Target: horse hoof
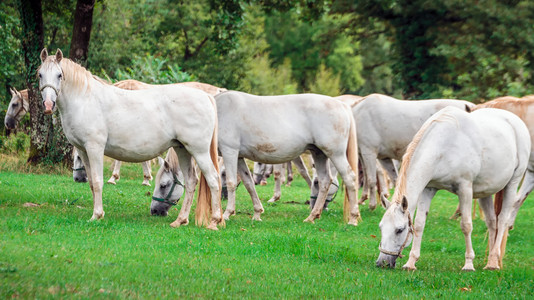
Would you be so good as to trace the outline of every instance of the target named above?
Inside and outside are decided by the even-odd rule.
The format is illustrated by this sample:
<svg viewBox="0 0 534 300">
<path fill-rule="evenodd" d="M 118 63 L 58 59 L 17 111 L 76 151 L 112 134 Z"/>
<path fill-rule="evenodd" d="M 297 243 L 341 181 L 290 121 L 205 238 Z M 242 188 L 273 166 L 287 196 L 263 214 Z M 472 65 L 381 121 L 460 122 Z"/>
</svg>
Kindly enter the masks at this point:
<svg viewBox="0 0 534 300">
<path fill-rule="evenodd" d="M 217 222 L 213 221 L 211 221 L 211 222 L 206 228 L 210 230 L 218 231 L 219 229 L 217 227 Z"/>
<path fill-rule="evenodd" d="M 358 224 L 358 223 L 357 219 L 351 219 L 353 220 L 349 220 L 348 225 L 357 226 Z"/>
<path fill-rule="evenodd" d="M 142 185 L 145 186 L 151 186 L 151 184 L 147 182 L 143 182 Z"/>
<path fill-rule="evenodd" d="M 177 219 L 177 220 L 171 223 L 170 226 L 174 228 L 181 227 L 179 226 L 184 226 L 188 225 L 189 221 L 188 219 L 182 220 Z"/>
<path fill-rule="evenodd" d="M 469 267 L 465 267 L 465 265 L 462 269 L 462 271 L 467 272 L 474 272 L 475 270 L 473 266 Z"/>
<path fill-rule="evenodd" d="M 279 199 L 272 198 L 266 202 L 270 203 L 274 203 Z"/>
<path fill-rule="evenodd" d="M 258 216 L 253 216 L 252 219 L 253 221 L 257 221 L 261 222 L 263 220 Z"/>
<path fill-rule="evenodd" d="M 111 180 L 110 179 L 107 183 L 111 184 L 116 185 L 116 182 Z"/>
<path fill-rule="evenodd" d="M 499 270 L 500 268 L 498 264 L 492 264 L 488 263 L 484 268 L 484 270 Z"/>
<path fill-rule="evenodd" d="M 403 270 L 411 271 L 415 271 L 417 268 L 414 266 L 409 265 L 405 264 L 402 268 L 403 268 Z"/>
<path fill-rule="evenodd" d="M 90 222 L 98 220 L 103 219 L 105 214 L 104 212 L 100 213 L 102 214 L 94 213 L 93 214 L 90 220 L 89 220 Z"/>
<path fill-rule="evenodd" d="M 314 224 L 314 222 L 315 224 L 314 219 L 316 219 L 311 216 L 307 217 L 303 222 L 306 222 Z"/>
</svg>

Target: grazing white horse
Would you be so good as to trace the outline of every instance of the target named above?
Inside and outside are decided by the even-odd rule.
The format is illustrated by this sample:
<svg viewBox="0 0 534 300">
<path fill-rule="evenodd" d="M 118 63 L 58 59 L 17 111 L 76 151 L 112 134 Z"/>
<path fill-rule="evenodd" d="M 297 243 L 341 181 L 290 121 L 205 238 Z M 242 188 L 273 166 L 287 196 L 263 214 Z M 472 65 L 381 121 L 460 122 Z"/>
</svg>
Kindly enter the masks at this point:
<svg viewBox="0 0 534 300">
<path fill-rule="evenodd" d="M 319 193 L 315 206 L 305 221 L 313 223 L 321 214 L 332 178 L 327 166 L 327 159 L 330 158 L 344 180 L 346 188 L 345 209 L 345 217 L 349 224 L 356 225 L 360 216 L 357 204 L 357 156 L 356 131 L 349 106 L 326 96 L 311 94 L 276 96 L 257 96 L 235 91 L 220 93 L 215 97 L 217 107 L 219 127 L 219 152 L 223 158 L 226 172 L 228 195 L 228 202 L 224 217 L 228 218 L 235 213 L 235 194 L 238 172 L 247 190 L 251 196 L 254 206 L 253 220 L 260 220 L 264 209 L 256 192 L 250 171 L 245 162 L 245 158 L 255 161 L 277 165 L 294 159 L 309 149 L 314 159 L 319 181 Z M 153 205 L 165 205 L 152 201 Z"/>
<path fill-rule="evenodd" d="M 137 162 L 149 160 L 171 147 L 177 152 L 180 163 L 186 171 L 192 168 L 190 156 L 194 157 L 202 173 L 200 183 L 196 219 L 197 223 L 205 225 L 210 229 L 217 230 L 217 224 L 224 223 L 219 195 L 220 189 L 217 156 L 217 112 L 213 97 L 200 90 L 177 85 L 164 85 L 141 90 L 124 90 L 97 80 L 86 69 L 63 56 L 59 48 L 54 56 L 49 56 L 45 48 L 41 53 L 42 64 L 38 71 L 40 88 L 46 113 L 51 114 L 58 107 L 65 134 L 69 141 L 77 148 L 86 168 L 93 194 L 94 206 L 92 220 L 103 218 L 104 212 L 102 204 L 103 170 L 103 155 L 124 161 Z M 189 172 L 184 172 L 187 195 L 196 187 L 188 185 L 187 176 Z M 173 222 L 171 226 L 179 226 L 184 223 Z"/>
<path fill-rule="evenodd" d="M 416 270 L 415 263 L 419 258 L 423 232 L 431 201 L 437 190 L 444 189 L 458 195 L 461 209 L 461 226 L 466 245 L 465 264 L 462 270 L 474 271 L 473 261 L 475 256 L 471 242 L 472 223 L 471 216 L 472 198 L 480 198 L 480 203 L 486 215 L 486 224 L 489 230 L 489 257 L 485 269 L 499 269 L 499 260 L 502 254 L 500 249 L 504 235 L 512 221 L 512 213 L 516 200 L 516 191 L 528 164 L 531 146 L 528 129 L 518 117 L 507 111 L 496 109 L 482 109 L 469 113 L 453 107 L 447 107 L 437 113 L 425 122 L 410 144 L 402 162 L 400 173 L 392 203 L 384 203 L 387 209 L 379 225 L 382 234 L 377 265 L 394 267 L 397 258 L 413 237 L 413 245 L 407 262 L 402 268 Z M 491 196 L 500 191 L 503 196 L 502 209 L 497 219 Z M 411 222 L 417 207 L 416 223 Z"/>
<path fill-rule="evenodd" d="M 400 100 L 380 94 L 371 94 L 352 107 L 353 115 L 356 123 L 360 158 L 365 175 L 366 185 L 370 190 L 368 196 L 364 188 L 360 203 L 369 197 L 369 208 L 372 210 L 376 208 L 376 159 L 383 159 L 388 158 L 401 160 L 409 143 L 422 125 L 428 118 L 441 109 L 448 106 L 452 106 L 464 109 L 476 106 L 468 101 L 442 99 L 411 101 Z M 385 198 L 384 193 L 380 198 Z"/>
<path fill-rule="evenodd" d="M 10 89 L 12 97 L 8 106 L 5 117 L 4 122 L 6 128 L 11 130 L 15 128 L 18 123 L 22 118 L 29 110 L 28 92 L 26 89 L 20 91 L 20 92 L 13 88 Z"/>
</svg>

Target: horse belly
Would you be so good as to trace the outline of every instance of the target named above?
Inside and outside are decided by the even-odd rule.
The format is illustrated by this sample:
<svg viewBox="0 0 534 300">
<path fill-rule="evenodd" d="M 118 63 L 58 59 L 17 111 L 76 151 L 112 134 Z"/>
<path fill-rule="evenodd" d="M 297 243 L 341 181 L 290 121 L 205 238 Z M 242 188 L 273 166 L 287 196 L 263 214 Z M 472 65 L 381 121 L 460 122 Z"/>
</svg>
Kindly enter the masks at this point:
<svg viewBox="0 0 534 300">
<path fill-rule="evenodd" d="M 273 144 L 269 143 L 259 143 L 254 146 L 248 147 L 243 147 L 239 152 L 239 156 L 255 161 L 263 163 L 272 164 L 277 164 L 287 162 L 297 157 L 307 149 L 304 147 L 295 147 L 290 149 L 278 147 Z"/>
</svg>

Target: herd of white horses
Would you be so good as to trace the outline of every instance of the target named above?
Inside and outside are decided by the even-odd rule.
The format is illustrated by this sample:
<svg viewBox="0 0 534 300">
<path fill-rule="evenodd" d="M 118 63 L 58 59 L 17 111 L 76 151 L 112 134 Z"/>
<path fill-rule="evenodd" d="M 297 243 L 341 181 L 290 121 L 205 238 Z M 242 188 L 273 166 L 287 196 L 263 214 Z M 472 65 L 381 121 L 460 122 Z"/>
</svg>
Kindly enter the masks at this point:
<svg viewBox="0 0 534 300">
<path fill-rule="evenodd" d="M 239 177 L 249 194 L 254 206 L 253 220 L 260 220 L 264 209 L 254 187 L 262 178 L 254 179 L 245 160 L 274 165 L 275 191 L 272 201 L 280 199 L 282 164 L 293 161 L 312 190 L 310 215 L 303 221 L 314 223 L 338 189 L 337 174 L 342 178 L 344 187 L 344 217 L 347 224 L 356 225 L 361 219 L 358 205 L 369 198 L 369 209 L 374 210 L 379 203 L 387 208 L 380 223 L 381 237 L 377 266 L 394 267 L 404 248 L 413 242 L 408 260 L 403 268 L 413 270 L 419 257 L 423 231 L 431 201 L 437 190 L 443 189 L 458 195 L 462 229 L 466 245 L 464 270 L 472 272 L 475 255 L 471 243 L 473 198 L 479 199 L 489 233 L 489 254 L 486 269 L 501 269 L 508 230 L 512 228 L 519 209 L 534 186 L 534 154 L 532 140 L 534 132 L 534 97 L 503 97 L 478 105 L 466 101 L 443 99 L 407 101 L 376 94 L 365 97 L 346 95 L 335 97 L 313 94 L 258 96 L 199 83 L 152 85 L 133 80 L 122 81 L 112 85 L 100 79 L 81 66 L 64 57 L 60 50 L 51 56 L 43 48 L 38 76 L 45 115 L 58 110 L 66 137 L 75 148 L 73 178 L 77 181 L 89 181 L 94 203 L 92 220 L 104 218 L 102 196 L 104 155 L 116 159 L 113 174 L 108 182 L 115 183 L 119 178 L 120 161 L 143 162 L 144 184 L 150 185 L 150 160 L 168 150 L 166 159 L 160 158 L 150 210 L 153 215 L 163 215 L 185 195 L 178 217 L 170 226 L 176 227 L 188 224 L 195 188 L 200 180 L 195 217 L 196 224 L 215 230 L 236 213 L 235 200 Z M 6 128 L 13 128 L 28 110 L 27 92 L 12 90 L 12 97 L 5 119 Z M 221 202 L 220 164 L 224 166 L 224 173 L 228 202 L 224 213 Z M 315 177 L 311 179 L 301 157 L 304 152 L 311 153 Z M 363 171 L 363 195 L 358 199 L 358 161 Z M 390 203 L 388 186 L 384 174 L 395 183 L 395 191 Z M 395 161 L 401 161 L 400 170 L 395 165 Z"/>
</svg>

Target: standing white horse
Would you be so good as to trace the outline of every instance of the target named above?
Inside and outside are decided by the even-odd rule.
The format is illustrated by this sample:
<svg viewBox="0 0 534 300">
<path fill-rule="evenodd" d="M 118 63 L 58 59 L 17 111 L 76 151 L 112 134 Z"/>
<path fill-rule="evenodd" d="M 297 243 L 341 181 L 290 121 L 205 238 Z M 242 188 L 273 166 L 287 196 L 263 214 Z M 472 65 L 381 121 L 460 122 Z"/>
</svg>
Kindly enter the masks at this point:
<svg viewBox="0 0 534 300">
<path fill-rule="evenodd" d="M 310 150 L 314 159 L 319 181 L 319 191 L 317 202 L 305 222 L 311 222 L 320 217 L 332 178 L 327 166 L 327 159 L 330 158 L 342 177 L 346 185 L 344 212 L 349 224 L 356 225 L 360 216 L 357 204 L 357 156 L 356 131 L 349 106 L 326 96 L 311 94 L 276 96 L 257 96 L 235 91 L 228 91 L 216 96 L 219 126 L 219 151 L 223 158 L 226 171 L 228 194 L 228 204 L 223 218 L 228 218 L 235 213 L 235 194 L 238 172 L 247 190 L 251 196 L 254 206 L 253 220 L 261 220 L 261 214 L 264 210 L 255 189 L 253 180 L 244 158 L 265 163 L 277 164 L 289 161 L 297 157 L 305 151 Z M 169 206 L 152 201 L 152 205 Z"/>
<path fill-rule="evenodd" d="M 369 208 L 372 210 L 376 208 L 376 159 L 390 158 L 400 160 L 405 152 L 408 145 L 423 123 L 432 115 L 444 107 L 451 106 L 466 109 L 476 106 L 468 101 L 442 99 L 411 101 L 400 100 L 380 94 L 373 94 L 366 97 L 358 104 L 352 107 L 353 115 L 356 122 L 360 158 L 369 190 Z M 367 195 L 365 188 L 359 203 L 366 199 Z M 380 196 L 385 199 L 385 194 Z"/>
<path fill-rule="evenodd" d="M 217 230 L 217 224 L 223 223 L 219 192 L 220 188 L 217 157 L 217 112 L 213 97 L 200 90 L 176 85 L 164 85 L 142 90 L 123 90 L 95 79 L 86 69 L 63 56 L 59 48 L 54 56 L 49 56 L 45 48 L 41 53 L 42 64 L 38 71 L 40 88 L 46 113 L 51 114 L 55 108 L 59 109 L 62 123 L 66 137 L 78 149 L 86 168 L 93 194 L 94 206 L 92 220 L 103 218 L 104 212 L 102 204 L 103 170 L 103 155 L 124 161 L 137 162 L 145 161 L 154 157 L 171 147 L 177 152 L 180 163 L 186 171 L 192 168 L 190 156 L 193 156 L 202 172 L 200 184 L 196 218 L 197 223 L 205 225 L 210 229 Z M 187 176 L 190 172 L 184 172 L 187 196 L 192 196 L 195 187 L 188 184 Z M 182 223 L 173 222 L 170 226 L 178 226 Z"/>
<path fill-rule="evenodd" d="M 413 244 L 408 261 L 402 268 L 416 270 L 415 263 L 419 259 L 423 231 L 431 201 L 437 190 L 444 189 L 458 195 L 462 212 L 461 226 L 465 239 L 466 246 L 464 271 L 474 271 L 473 261 L 475 256 L 471 242 L 472 223 L 471 216 L 472 198 L 480 198 L 480 203 L 486 215 L 486 224 L 489 230 L 489 257 L 485 269 L 499 269 L 499 260 L 502 254 L 500 249 L 504 235 L 512 220 L 512 211 L 516 201 L 516 190 L 527 167 L 531 146 L 528 129 L 518 117 L 507 111 L 489 108 L 475 111 L 469 114 L 457 108 L 447 107 L 437 113 L 425 122 L 410 144 L 402 162 L 400 173 L 392 203 L 384 203 L 387 209 L 380 223 L 380 228 L 382 236 L 379 248 L 380 252 L 377 262 L 378 266 L 386 265 L 392 267 L 414 235 Z M 496 218 L 491 195 L 501 191 L 503 195 L 502 209 L 500 215 Z M 417 207 L 415 226 L 411 222 Z"/>
</svg>

